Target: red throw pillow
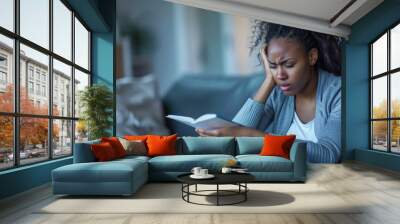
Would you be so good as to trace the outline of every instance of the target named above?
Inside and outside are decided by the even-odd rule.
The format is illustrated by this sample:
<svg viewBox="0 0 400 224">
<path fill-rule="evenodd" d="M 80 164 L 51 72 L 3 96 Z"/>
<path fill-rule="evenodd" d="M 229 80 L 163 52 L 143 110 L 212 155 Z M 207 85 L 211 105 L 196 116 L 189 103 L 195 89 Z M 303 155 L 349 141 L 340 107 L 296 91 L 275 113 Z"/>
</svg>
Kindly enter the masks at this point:
<svg viewBox="0 0 400 224">
<path fill-rule="evenodd" d="M 116 137 L 103 137 L 101 140 L 101 142 L 106 142 L 110 143 L 110 144 L 115 152 L 115 154 L 117 157 L 118 158 L 125 157 L 126 155 L 126 151 L 123 146 L 120 142 L 118 138 Z"/>
<path fill-rule="evenodd" d="M 148 135 L 147 139 L 148 155 L 148 156 L 152 157 L 156 156 L 167 155 L 176 155 L 176 145 L 177 135 L 175 134 L 173 135 L 168 136 Z"/>
<path fill-rule="evenodd" d="M 99 162 L 105 161 L 109 161 L 117 158 L 117 157 L 113 148 L 111 144 L 107 142 L 103 142 L 98 144 L 93 144 L 91 145 L 91 149 L 97 161 L 101 161 Z"/>
<path fill-rule="evenodd" d="M 264 137 L 264 144 L 262 149 L 260 153 L 260 155 L 265 156 L 278 156 L 283 157 L 287 159 L 290 159 L 290 149 L 296 138 L 296 136 L 294 135 L 280 136 L 269 135 L 267 133 Z"/>
</svg>

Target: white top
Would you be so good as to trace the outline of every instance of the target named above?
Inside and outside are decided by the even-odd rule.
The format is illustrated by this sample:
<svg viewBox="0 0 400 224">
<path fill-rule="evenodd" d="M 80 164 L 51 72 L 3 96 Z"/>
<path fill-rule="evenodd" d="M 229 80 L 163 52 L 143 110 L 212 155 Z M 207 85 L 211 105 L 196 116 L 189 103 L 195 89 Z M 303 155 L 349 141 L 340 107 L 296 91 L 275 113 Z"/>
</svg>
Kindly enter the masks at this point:
<svg viewBox="0 0 400 224">
<path fill-rule="evenodd" d="M 305 124 L 300 120 L 296 112 L 295 111 L 293 120 L 287 134 L 292 134 L 296 135 L 296 139 L 302 140 L 309 141 L 316 143 L 318 142 L 318 139 L 316 137 L 314 127 L 314 119 Z"/>
</svg>

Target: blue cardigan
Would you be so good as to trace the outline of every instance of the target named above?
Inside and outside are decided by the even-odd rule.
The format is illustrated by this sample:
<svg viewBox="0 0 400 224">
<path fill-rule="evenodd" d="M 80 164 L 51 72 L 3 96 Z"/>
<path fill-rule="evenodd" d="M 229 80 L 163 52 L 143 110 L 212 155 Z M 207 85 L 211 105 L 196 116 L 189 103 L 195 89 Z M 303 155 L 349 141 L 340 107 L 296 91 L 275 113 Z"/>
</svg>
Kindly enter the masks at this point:
<svg viewBox="0 0 400 224">
<path fill-rule="evenodd" d="M 323 70 L 319 70 L 317 88 L 315 121 L 315 132 L 318 142 L 314 143 L 307 140 L 307 153 L 309 162 L 326 163 L 334 163 L 339 161 L 341 153 L 341 77 L 329 73 Z M 233 119 L 234 122 L 247 127 L 256 128 L 272 134 L 281 135 L 286 135 L 289 129 L 293 119 L 295 110 L 294 96 L 285 96 L 279 87 L 275 87 L 272 91 L 265 104 L 260 103 L 250 98 L 248 99 Z"/>
</svg>

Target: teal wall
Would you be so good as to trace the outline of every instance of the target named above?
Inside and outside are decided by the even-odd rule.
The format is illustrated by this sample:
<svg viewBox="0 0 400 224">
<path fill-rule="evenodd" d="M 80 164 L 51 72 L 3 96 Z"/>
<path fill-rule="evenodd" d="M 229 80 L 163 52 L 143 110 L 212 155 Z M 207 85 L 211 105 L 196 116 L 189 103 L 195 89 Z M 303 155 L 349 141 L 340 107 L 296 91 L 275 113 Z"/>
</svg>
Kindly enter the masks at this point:
<svg viewBox="0 0 400 224">
<path fill-rule="evenodd" d="M 57 160 L 49 161 L 43 163 L 26 166 L 10 170 L 0 172 L 0 182 L 1 186 L 0 195 L 0 199 L 22 192 L 41 185 L 48 183 L 51 179 L 51 171 L 56 168 L 62 166 L 67 165 L 72 163 L 72 157 Z"/>
<path fill-rule="evenodd" d="M 95 83 L 103 83 L 110 87 L 115 93 L 114 72 L 114 57 L 115 27 L 115 0 L 90 0 L 86 1 L 78 0 L 66 0 L 80 16 L 92 31 L 92 36 L 91 40 L 92 46 L 92 63 L 91 67 L 93 75 L 91 80 Z M 0 172 L 0 199 L 16 194 L 47 183 L 51 181 L 51 171 L 56 168 L 62 166 L 72 163 L 72 157 L 49 161 L 42 163 L 26 166 Z"/>
<path fill-rule="evenodd" d="M 368 44 L 392 25 L 400 21 L 400 0 L 385 0 L 385 1 L 353 25 L 351 35 L 345 47 L 345 62 L 344 93 L 345 125 L 344 130 L 345 134 L 344 145 L 345 152 L 344 159 L 353 159 L 390 169 L 399 170 L 400 164 L 399 156 L 391 155 L 389 160 L 388 154 L 369 150 L 369 78 L 369 49 Z"/>
</svg>

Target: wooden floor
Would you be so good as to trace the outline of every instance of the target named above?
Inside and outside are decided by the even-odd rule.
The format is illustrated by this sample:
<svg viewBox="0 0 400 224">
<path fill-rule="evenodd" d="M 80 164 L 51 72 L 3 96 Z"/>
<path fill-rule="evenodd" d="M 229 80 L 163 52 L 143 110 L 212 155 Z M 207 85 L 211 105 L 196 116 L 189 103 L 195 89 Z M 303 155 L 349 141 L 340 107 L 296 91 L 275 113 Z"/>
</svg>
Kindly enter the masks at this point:
<svg viewBox="0 0 400 224">
<path fill-rule="evenodd" d="M 0 223 L 26 223 L 30 224 L 71 223 L 79 223 L 130 224 L 181 224 L 214 224 L 225 223 L 234 224 L 243 223 L 247 224 L 260 223 L 302 223 L 306 224 L 321 223 L 359 223 L 400 224 L 400 174 L 354 162 L 347 162 L 342 164 L 328 165 L 309 165 L 308 183 L 318 183 L 347 201 L 361 201 L 367 204 L 361 213 L 353 214 L 150 214 L 34 214 L 35 209 L 53 200 L 49 184 L 13 197 L 0 202 Z"/>
</svg>

